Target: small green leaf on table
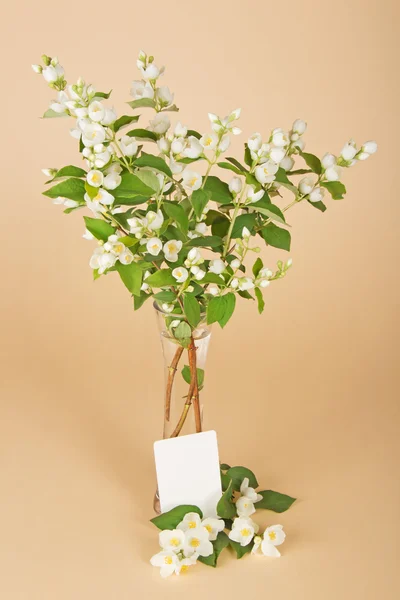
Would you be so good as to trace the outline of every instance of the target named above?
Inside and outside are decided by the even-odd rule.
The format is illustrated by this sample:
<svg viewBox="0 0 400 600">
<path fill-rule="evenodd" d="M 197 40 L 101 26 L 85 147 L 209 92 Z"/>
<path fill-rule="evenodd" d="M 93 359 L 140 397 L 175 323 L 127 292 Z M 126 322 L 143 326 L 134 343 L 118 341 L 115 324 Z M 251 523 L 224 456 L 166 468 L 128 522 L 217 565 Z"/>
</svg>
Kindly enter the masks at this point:
<svg viewBox="0 0 400 600">
<path fill-rule="evenodd" d="M 233 484 L 232 479 L 227 488 L 223 494 L 217 505 L 217 515 L 223 519 L 233 519 L 236 515 L 236 508 L 234 503 L 232 502 Z"/>
<path fill-rule="evenodd" d="M 241 546 L 241 544 L 232 540 L 229 540 L 229 543 L 236 553 L 237 559 L 241 559 L 241 558 L 252 550 L 253 544 L 252 542 L 245 546 Z"/>
<path fill-rule="evenodd" d="M 249 469 L 245 467 L 240 466 L 236 466 L 231 468 L 227 471 L 227 475 L 232 479 L 233 489 L 239 491 L 244 478 L 249 478 L 249 487 L 257 488 L 259 484 L 253 472 Z"/>
<path fill-rule="evenodd" d="M 262 495 L 263 499 L 257 502 L 257 509 L 260 508 L 271 510 L 275 512 L 280 513 L 284 512 L 289 509 L 291 505 L 295 502 L 296 498 L 270 490 L 258 492 Z"/>
<path fill-rule="evenodd" d="M 212 542 L 214 548 L 214 552 L 208 557 L 199 557 L 198 560 L 204 564 L 208 566 L 216 567 L 219 556 L 224 549 L 228 546 L 230 541 L 228 536 L 224 531 L 220 531 L 218 535 L 216 540 Z"/>
<path fill-rule="evenodd" d="M 175 529 L 177 526 L 183 519 L 186 514 L 193 512 L 198 514 L 202 519 L 203 515 L 202 512 L 197 506 L 191 505 L 183 505 L 176 507 L 169 511 L 161 514 L 154 518 L 150 520 L 158 529 L 162 530 L 171 529 Z"/>
</svg>

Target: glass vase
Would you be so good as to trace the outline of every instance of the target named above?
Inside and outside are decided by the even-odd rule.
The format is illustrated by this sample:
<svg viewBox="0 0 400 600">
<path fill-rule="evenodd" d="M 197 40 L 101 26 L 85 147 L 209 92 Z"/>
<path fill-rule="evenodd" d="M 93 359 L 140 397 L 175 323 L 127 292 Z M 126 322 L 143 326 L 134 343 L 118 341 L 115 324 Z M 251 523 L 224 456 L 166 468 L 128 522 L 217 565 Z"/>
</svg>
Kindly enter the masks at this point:
<svg viewBox="0 0 400 600">
<path fill-rule="evenodd" d="M 185 319 L 184 315 L 171 314 L 163 310 L 158 304 L 154 302 L 154 307 L 162 346 L 164 370 L 164 386 L 162 412 L 163 416 L 163 439 L 185 435 L 202 431 L 203 411 L 204 398 L 203 393 L 205 367 L 211 334 L 211 327 L 205 323 L 205 314 L 195 329 L 191 328 L 190 338 L 183 339 L 177 339 L 174 334 L 180 322 Z M 159 515 L 160 507 L 157 492 L 154 501 L 154 509 Z"/>
</svg>

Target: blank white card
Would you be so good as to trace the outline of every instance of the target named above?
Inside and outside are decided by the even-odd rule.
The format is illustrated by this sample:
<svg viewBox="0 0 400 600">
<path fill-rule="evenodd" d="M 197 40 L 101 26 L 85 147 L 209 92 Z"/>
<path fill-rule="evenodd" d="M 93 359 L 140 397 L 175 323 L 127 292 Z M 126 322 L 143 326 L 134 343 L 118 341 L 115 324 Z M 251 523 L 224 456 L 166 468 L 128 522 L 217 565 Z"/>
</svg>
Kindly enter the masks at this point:
<svg viewBox="0 0 400 600">
<path fill-rule="evenodd" d="M 161 511 L 166 512 L 179 505 L 190 504 L 198 506 L 205 516 L 216 517 L 216 506 L 222 494 L 217 438 L 215 430 L 157 441 L 154 445 L 154 450 Z"/>
</svg>

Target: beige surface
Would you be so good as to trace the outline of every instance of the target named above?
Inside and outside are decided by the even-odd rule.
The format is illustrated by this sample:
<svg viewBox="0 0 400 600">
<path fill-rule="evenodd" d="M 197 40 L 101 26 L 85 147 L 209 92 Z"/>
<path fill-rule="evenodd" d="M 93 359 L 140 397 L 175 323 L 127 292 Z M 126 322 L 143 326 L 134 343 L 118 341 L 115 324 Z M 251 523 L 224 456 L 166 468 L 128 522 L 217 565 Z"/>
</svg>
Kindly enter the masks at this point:
<svg viewBox="0 0 400 600">
<path fill-rule="evenodd" d="M 399 203 L 397 179 L 398 135 L 398 9 L 395 2 L 340 0 L 334 4 L 308 1 L 254 2 L 245 9 L 243 2 L 135 2 L 57 3 L 44 1 L 8 3 L 3 37 L 2 98 L 2 230 L 0 486 L 0 597 L 5 600 L 124 600 L 142 598 L 255 597 L 314 600 L 396 600 L 399 596 L 399 508 L 398 319 L 398 235 Z M 166 82 L 176 94 L 183 121 L 200 130 L 207 128 L 206 111 L 221 113 L 242 105 L 244 133 L 290 125 L 296 116 L 308 120 L 307 148 L 313 152 L 338 151 L 349 136 L 379 141 L 379 155 L 346 173 L 347 201 L 331 203 L 325 216 L 304 205 L 291 214 L 294 267 L 288 278 L 268 289 L 266 313 L 260 318 L 252 304 L 243 301 L 225 333 L 215 329 L 207 375 L 206 426 L 218 429 L 222 460 L 252 466 L 264 486 L 298 496 L 299 500 L 284 516 L 262 515 L 262 523 L 281 522 L 289 535 L 280 561 L 245 558 L 238 563 L 225 554 L 216 572 L 199 565 L 187 577 L 163 582 L 147 562 L 157 547 L 156 531 L 149 523 L 154 485 L 152 443 L 161 433 L 161 355 L 150 305 L 134 315 L 128 295 L 114 277 L 93 284 L 87 264 L 91 246 L 83 240 L 81 215 L 65 216 L 42 195 L 43 166 L 60 166 L 79 160 L 65 123 L 38 120 L 52 94 L 29 68 L 44 53 L 57 54 L 72 80 L 82 74 L 100 89 L 114 88 L 116 108 L 121 112 L 134 77 L 136 52 L 142 47 L 168 66 Z"/>
</svg>

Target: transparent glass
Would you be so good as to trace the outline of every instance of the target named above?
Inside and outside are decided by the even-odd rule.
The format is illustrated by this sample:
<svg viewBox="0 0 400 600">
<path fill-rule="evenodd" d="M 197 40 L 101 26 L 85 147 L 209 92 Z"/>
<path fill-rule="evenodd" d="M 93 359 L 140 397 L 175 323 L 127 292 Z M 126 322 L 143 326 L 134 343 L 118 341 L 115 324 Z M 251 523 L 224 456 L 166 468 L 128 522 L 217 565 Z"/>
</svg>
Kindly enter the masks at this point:
<svg viewBox="0 0 400 600">
<path fill-rule="evenodd" d="M 184 319 L 183 315 L 172 315 L 162 310 L 155 302 L 154 305 L 163 352 L 164 374 L 163 425 L 163 439 L 202 431 L 203 409 L 204 398 L 203 391 L 205 367 L 211 335 L 211 327 L 206 324 L 205 317 L 191 333 L 191 337 L 182 345 L 173 335 L 175 328 L 170 326 L 173 321 Z M 157 492 L 154 503 L 155 512 L 160 512 Z"/>
</svg>

